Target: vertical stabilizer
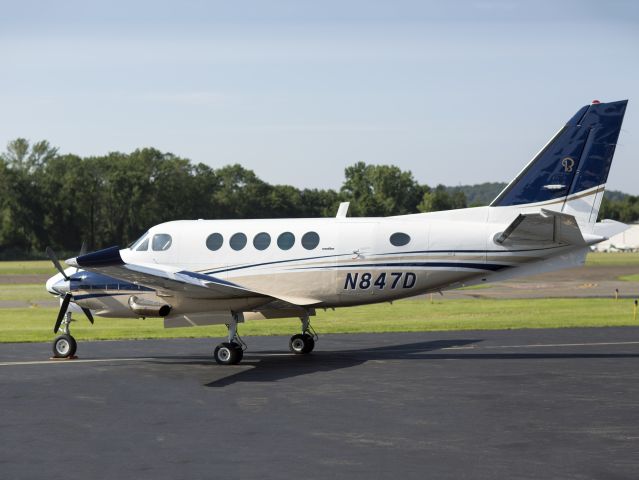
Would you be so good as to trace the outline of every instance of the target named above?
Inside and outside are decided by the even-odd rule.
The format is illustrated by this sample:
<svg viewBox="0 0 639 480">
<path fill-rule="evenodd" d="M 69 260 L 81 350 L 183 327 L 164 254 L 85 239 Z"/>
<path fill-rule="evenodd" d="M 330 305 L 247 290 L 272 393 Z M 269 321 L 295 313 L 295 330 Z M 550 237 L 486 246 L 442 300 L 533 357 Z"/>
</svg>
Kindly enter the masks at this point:
<svg viewBox="0 0 639 480">
<path fill-rule="evenodd" d="M 607 103 L 594 102 L 581 108 L 535 157 L 513 181 L 504 189 L 492 203 L 490 207 L 541 207 L 574 215 L 579 224 L 592 224 L 596 221 L 627 104 L 627 100 Z"/>
</svg>

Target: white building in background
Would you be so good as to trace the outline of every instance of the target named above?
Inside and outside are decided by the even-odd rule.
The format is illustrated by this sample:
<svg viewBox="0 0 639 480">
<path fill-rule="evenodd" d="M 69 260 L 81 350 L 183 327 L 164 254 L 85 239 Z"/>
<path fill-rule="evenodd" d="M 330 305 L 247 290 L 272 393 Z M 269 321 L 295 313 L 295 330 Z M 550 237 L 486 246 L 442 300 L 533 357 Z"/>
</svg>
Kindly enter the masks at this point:
<svg viewBox="0 0 639 480">
<path fill-rule="evenodd" d="M 608 240 L 600 243 L 595 246 L 595 251 L 606 252 L 629 251 L 639 251 L 639 224 L 631 224 L 629 228 L 625 231 L 612 237 Z"/>
</svg>

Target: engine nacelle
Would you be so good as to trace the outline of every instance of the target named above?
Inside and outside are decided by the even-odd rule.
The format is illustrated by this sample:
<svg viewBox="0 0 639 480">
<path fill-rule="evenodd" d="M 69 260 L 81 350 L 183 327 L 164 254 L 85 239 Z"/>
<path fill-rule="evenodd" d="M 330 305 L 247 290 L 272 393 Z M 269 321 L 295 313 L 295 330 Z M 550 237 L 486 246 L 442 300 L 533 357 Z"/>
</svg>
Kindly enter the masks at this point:
<svg viewBox="0 0 639 480">
<path fill-rule="evenodd" d="M 164 303 L 156 302 L 150 300 L 142 299 L 136 296 L 131 296 L 128 301 L 128 304 L 131 310 L 138 315 L 144 317 L 165 317 L 171 312 L 172 306 Z"/>
</svg>

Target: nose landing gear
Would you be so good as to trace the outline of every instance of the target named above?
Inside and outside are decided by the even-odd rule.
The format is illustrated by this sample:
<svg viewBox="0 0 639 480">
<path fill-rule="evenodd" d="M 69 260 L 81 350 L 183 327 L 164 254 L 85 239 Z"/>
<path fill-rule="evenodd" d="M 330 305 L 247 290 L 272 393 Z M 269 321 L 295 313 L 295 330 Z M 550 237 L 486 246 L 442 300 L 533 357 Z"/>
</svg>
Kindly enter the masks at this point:
<svg viewBox="0 0 639 480">
<path fill-rule="evenodd" d="M 72 322 L 71 313 L 67 311 L 61 323 L 61 329 L 63 334 L 55 338 L 53 342 L 53 352 L 54 358 L 74 358 L 77 348 L 77 343 L 73 336 L 70 333 L 70 323 Z"/>
</svg>

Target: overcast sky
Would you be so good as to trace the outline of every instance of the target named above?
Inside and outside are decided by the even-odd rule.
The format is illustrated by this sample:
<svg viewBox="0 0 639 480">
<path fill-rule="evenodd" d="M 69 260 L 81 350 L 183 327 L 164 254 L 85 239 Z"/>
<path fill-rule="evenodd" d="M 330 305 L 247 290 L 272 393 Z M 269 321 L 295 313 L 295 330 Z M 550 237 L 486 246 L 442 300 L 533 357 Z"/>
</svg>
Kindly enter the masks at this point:
<svg viewBox="0 0 639 480">
<path fill-rule="evenodd" d="M 217 167 L 234 162 L 254 170 L 265 181 L 305 187 L 340 187 L 345 167 L 358 161 L 395 165 L 411 171 L 421 183 L 450 185 L 509 180 L 580 107 L 592 101 L 630 100 L 608 187 L 639 195 L 639 3 L 633 0 L 581 1 L 530 1 L 482 0 L 453 2 L 345 0 L 281 1 L 104 1 L 0 1 L 0 150 L 13 138 L 47 139 L 62 151 L 92 156 L 150 146 Z"/>
</svg>

